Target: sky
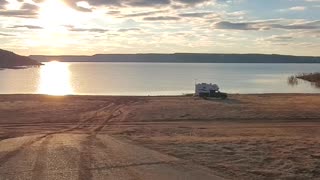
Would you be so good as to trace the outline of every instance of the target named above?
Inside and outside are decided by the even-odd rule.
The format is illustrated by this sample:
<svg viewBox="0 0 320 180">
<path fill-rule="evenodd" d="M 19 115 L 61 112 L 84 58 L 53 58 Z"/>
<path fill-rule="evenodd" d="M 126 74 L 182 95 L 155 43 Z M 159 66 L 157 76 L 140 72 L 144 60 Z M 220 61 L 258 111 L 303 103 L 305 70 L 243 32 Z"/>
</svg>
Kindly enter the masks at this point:
<svg viewBox="0 0 320 180">
<path fill-rule="evenodd" d="M 86 1 L 72 0 L 0 0 L 0 48 L 12 51 L 24 55 L 79 55 L 145 53 L 254 53 L 320 56 L 320 0 L 188 0 L 90 0 Z"/>
</svg>

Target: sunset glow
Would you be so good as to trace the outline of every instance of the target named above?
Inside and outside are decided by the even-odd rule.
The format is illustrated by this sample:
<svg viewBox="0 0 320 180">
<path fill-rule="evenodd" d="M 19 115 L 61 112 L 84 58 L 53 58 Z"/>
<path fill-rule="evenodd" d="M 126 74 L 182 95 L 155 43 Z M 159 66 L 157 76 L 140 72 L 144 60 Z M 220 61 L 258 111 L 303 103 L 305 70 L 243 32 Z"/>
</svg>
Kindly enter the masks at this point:
<svg viewBox="0 0 320 180">
<path fill-rule="evenodd" d="M 39 1 L 31 0 L 1 0 L 0 5 L 0 39 L 3 48 L 24 55 L 79 55 L 149 53 L 251 53 L 319 56 L 320 40 L 320 23 L 319 19 L 320 1 L 316 0 L 268 0 L 267 2 L 256 0 L 195 0 L 191 1 L 181 0 L 128 0 L 124 1 L 118 0 L 107 1 L 99 0 L 43 0 Z"/>
<path fill-rule="evenodd" d="M 42 26 L 47 29 L 53 28 L 55 29 L 60 27 L 58 26 L 66 25 L 79 20 L 77 16 L 77 12 L 66 5 L 66 4 L 59 0 L 47 0 L 40 6 L 39 19 L 40 21 Z"/>
</svg>

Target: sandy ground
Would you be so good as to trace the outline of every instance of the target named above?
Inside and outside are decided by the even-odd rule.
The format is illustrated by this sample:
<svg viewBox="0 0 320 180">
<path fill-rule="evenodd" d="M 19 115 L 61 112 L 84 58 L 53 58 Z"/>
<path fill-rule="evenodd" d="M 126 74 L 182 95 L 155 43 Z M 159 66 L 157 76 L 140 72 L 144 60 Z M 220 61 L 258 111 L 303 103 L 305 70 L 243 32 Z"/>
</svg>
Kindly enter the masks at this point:
<svg viewBox="0 0 320 180">
<path fill-rule="evenodd" d="M 0 104 L 0 177 L 19 179 L 15 174 L 23 172 L 28 179 L 55 178 L 64 173 L 66 179 L 99 179 L 119 177 L 126 179 L 132 177 L 147 179 L 158 177 L 158 179 L 217 179 L 221 177 L 227 179 L 320 179 L 320 95 L 292 94 L 267 94 L 263 95 L 232 95 L 228 100 L 207 100 L 191 97 L 131 97 L 79 96 L 57 97 L 34 95 L 0 95 Z M 52 161 L 57 158 L 62 160 L 67 157 L 74 158 L 67 162 L 60 164 Z"/>
</svg>

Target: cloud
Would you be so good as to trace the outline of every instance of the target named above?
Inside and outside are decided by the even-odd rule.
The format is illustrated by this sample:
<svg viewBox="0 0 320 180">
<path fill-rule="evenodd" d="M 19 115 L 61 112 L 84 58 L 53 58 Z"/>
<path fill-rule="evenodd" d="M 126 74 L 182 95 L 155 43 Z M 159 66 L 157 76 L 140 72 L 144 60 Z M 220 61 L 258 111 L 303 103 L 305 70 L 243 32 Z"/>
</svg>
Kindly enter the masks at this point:
<svg viewBox="0 0 320 180">
<path fill-rule="evenodd" d="M 289 10 L 294 11 L 303 11 L 307 9 L 307 7 L 303 6 L 297 6 L 289 8 Z"/>
<path fill-rule="evenodd" d="M 193 12 L 191 13 L 185 13 L 177 14 L 181 17 L 196 17 L 201 18 L 206 16 L 213 15 L 217 17 L 220 16 L 212 12 Z"/>
<path fill-rule="evenodd" d="M 39 26 L 29 25 L 14 25 L 16 26 L 7 27 L 10 28 L 20 28 L 35 29 L 43 29 L 43 28 Z"/>
<path fill-rule="evenodd" d="M 22 10 L 37 11 L 39 10 L 39 7 L 36 5 L 28 3 L 23 3 L 21 8 Z"/>
<path fill-rule="evenodd" d="M 165 10 L 156 10 L 158 11 L 154 11 L 140 12 L 138 13 L 124 14 L 119 17 L 138 17 L 145 16 L 154 15 L 159 13 L 168 12 Z"/>
<path fill-rule="evenodd" d="M 147 7 L 161 6 L 165 6 L 170 5 L 171 1 L 169 0 L 130 0 L 132 1 L 128 1 L 126 5 L 132 6 Z"/>
<path fill-rule="evenodd" d="M 122 32 L 135 31 L 139 31 L 142 29 L 136 28 L 129 28 L 125 29 L 119 29 L 118 32 Z"/>
<path fill-rule="evenodd" d="M 28 3 L 23 3 L 20 9 L 18 10 L 6 10 L 4 9 L 0 10 L 0 16 L 12 17 L 25 18 L 36 18 L 38 14 L 39 7 L 35 5 Z"/>
<path fill-rule="evenodd" d="M 271 26 L 272 28 L 285 29 L 299 30 L 314 29 L 320 29 L 320 20 L 316 20 L 318 21 L 311 21 L 300 23 L 296 23 L 287 25 L 277 24 L 272 24 Z"/>
<path fill-rule="evenodd" d="M 104 33 L 109 31 L 108 29 L 96 28 L 78 28 L 71 26 L 65 26 L 68 27 L 69 31 L 80 32 L 93 32 L 100 33 Z"/>
<path fill-rule="evenodd" d="M 294 39 L 294 37 L 289 35 L 274 35 L 263 39 L 263 41 L 276 42 L 286 42 L 290 41 Z"/>
<path fill-rule="evenodd" d="M 27 10 L 6 10 L 4 11 L 0 11 L 0 16 L 14 17 L 25 18 L 35 18 L 37 14 L 37 13 Z"/>
<path fill-rule="evenodd" d="M 7 1 L 5 0 L 0 0 L 0 10 L 3 9 L 4 9 L 4 7 L 7 3 Z"/>
<path fill-rule="evenodd" d="M 310 34 L 314 31 L 303 31 L 301 32 L 296 32 L 288 33 L 280 35 L 273 35 L 268 37 L 262 38 L 258 38 L 254 41 L 258 44 L 267 45 L 267 44 L 271 45 L 288 46 L 304 46 L 302 47 L 309 46 L 313 46 L 317 44 L 315 43 L 304 41 L 309 38 L 313 38 L 314 36 Z"/>
<path fill-rule="evenodd" d="M 110 15 L 117 15 L 121 14 L 121 11 L 115 10 L 110 10 L 112 11 L 108 11 L 107 14 Z"/>
<path fill-rule="evenodd" d="M 286 9 L 280 9 L 279 11 L 283 12 L 294 11 L 303 11 L 307 10 L 307 7 L 303 6 L 293 6 L 295 7 L 291 7 Z"/>
<path fill-rule="evenodd" d="M 307 33 L 305 34 L 314 38 L 320 38 L 320 30 L 316 30 L 314 31 L 304 32 Z"/>
<path fill-rule="evenodd" d="M 213 26 L 217 29 L 221 29 L 240 30 L 264 30 L 277 29 L 296 30 L 316 29 L 320 29 L 320 20 L 318 21 L 312 21 L 300 23 L 289 24 L 271 23 L 273 21 L 271 21 L 265 20 L 267 21 L 253 22 L 243 22 L 237 23 L 226 21 L 220 21 Z"/>
<path fill-rule="evenodd" d="M 192 6 L 203 3 L 213 1 L 211 0 L 174 0 L 176 1 L 172 1 L 175 2 L 180 3 L 185 5 Z"/>
<path fill-rule="evenodd" d="M 89 0 L 91 1 L 87 1 L 90 5 L 95 7 L 99 6 L 114 7 L 164 7 L 172 5 L 173 6 L 179 4 L 190 6 L 192 6 L 203 3 L 207 2 L 211 2 L 213 0 Z M 81 0 L 64 0 L 66 4 L 67 4 L 71 7 L 79 10 L 79 5 L 78 7 L 77 3 L 83 1 Z"/>
<path fill-rule="evenodd" d="M 82 1 L 66 0 L 65 3 L 72 8 L 79 11 L 86 12 L 91 12 L 92 10 L 91 8 L 87 7 L 80 6 L 79 3 L 84 2 Z"/>
<path fill-rule="evenodd" d="M 127 50 L 134 53 L 141 52 L 157 52 L 178 51 L 207 52 L 218 51 L 228 52 L 243 51 L 238 48 L 239 42 L 245 44 L 246 48 L 252 52 L 268 50 L 263 44 L 293 44 L 301 42 L 319 43 L 320 31 L 320 22 L 313 19 L 320 19 L 314 7 L 319 5 L 319 1 L 305 0 L 288 0 L 278 5 L 266 6 L 261 1 L 253 3 L 247 0 L 60 0 L 66 2 L 57 6 L 47 7 L 44 0 L 8 0 L 8 2 L 18 1 L 17 7 L 14 3 L 7 5 L 7 0 L 0 0 L 0 16 L 1 22 L 0 37 L 4 46 L 18 48 L 29 48 L 35 52 L 53 53 L 47 42 L 57 49 L 56 53 L 71 53 L 76 52 L 81 54 L 96 53 L 103 51 L 112 52 L 106 45 L 112 46 L 115 52 L 123 52 Z M 263 39 L 260 46 L 256 46 L 256 40 Z M 304 53 L 319 54 L 318 51 L 311 52 L 307 49 Z M 288 9 L 288 12 L 280 13 L 279 8 Z M 262 8 L 266 13 L 259 13 Z M 42 32 L 40 36 L 34 32 Z M 62 9 L 52 9 L 60 6 Z M 42 26 L 46 30 L 41 30 Z M 30 48 L 36 46 L 40 48 Z M 31 25 L 39 25 L 38 27 Z M 24 53 L 32 53 L 27 51 Z"/>
<path fill-rule="evenodd" d="M 290 41 L 296 39 L 304 40 L 308 39 L 319 38 L 320 36 L 320 30 L 303 30 L 299 31 L 294 31 L 289 33 L 285 33 L 285 35 L 275 35 L 265 38 L 264 39 L 264 40 L 275 41 L 281 41 L 279 40 L 286 41 Z"/>
<path fill-rule="evenodd" d="M 6 37 L 16 36 L 12 34 L 0 33 L 0 36 L 8 36 Z"/>
<path fill-rule="evenodd" d="M 103 0 L 91 0 L 87 2 L 92 6 L 101 6 L 116 7 L 133 6 L 137 6 L 141 7 L 152 6 L 166 5 L 170 4 L 170 0 L 107 0 L 109 1 Z M 66 3 L 73 8 L 77 8 L 77 3 L 81 1 L 82 0 L 65 0 Z"/>
<path fill-rule="evenodd" d="M 87 8 L 79 6 L 73 6 L 74 9 L 79 11 L 86 12 L 91 12 L 93 11 L 89 8 Z"/>
<path fill-rule="evenodd" d="M 239 23 L 235 23 L 227 21 L 221 21 L 215 24 L 215 26 L 216 29 L 226 29 L 243 30 L 259 30 L 260 28 L 254 26 L 258 24 L 256 23 L 251 23 L 247 22 Z"/>
<path fill-rule="evenodd" d="M 167 21 L 176 20 L 180 20 L 181 18 L 173 16 L 158 16 L 154 17 L 147 17 L 143 18 L 143 20 L 148 21 Z"/>
<path fill-rule="evenodd" d="M 226 13 L 227 16 L 232 17 L 240 17 L 245 15 L 248 13 L 245 11 L 234 11 L 236 12 L 232 12 Z"/>
</svg>

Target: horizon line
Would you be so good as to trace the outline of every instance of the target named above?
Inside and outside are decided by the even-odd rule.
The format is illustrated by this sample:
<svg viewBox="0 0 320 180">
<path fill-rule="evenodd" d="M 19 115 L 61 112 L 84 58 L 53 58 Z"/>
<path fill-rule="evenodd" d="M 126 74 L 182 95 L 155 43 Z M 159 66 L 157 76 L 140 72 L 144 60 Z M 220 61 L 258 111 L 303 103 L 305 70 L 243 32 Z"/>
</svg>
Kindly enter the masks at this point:
<svg viewBox="0 0 320 180">
<path fill-rule="evenodd" d="M 174 53 L 122 53 L 105 53 L 107 54 L 99 53 L 91 55 L 76 55 L 68 54 L 50 55 L 39 54 L 31 55 L 26 55 L 30 57 L 31 56 L 81 56 L 90 57 L 98 55 L 174 55 L 181 54 L 198 55 L 266 55 L 273 56 L 271 55 L 278 56 L 284 56 L 303 57 L 311 57 L 320 58 L 320 55 L 313 55 L 315 56 L 309 55 L 311 56 L 305 55 L 301 55 L 283 54 L 276 54 L 270 53 L 272 54 L 264 53 L 191 53 L 178 52 Z"/>
</svg>

